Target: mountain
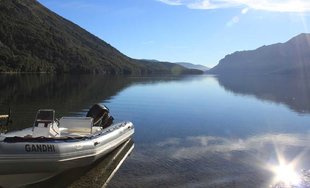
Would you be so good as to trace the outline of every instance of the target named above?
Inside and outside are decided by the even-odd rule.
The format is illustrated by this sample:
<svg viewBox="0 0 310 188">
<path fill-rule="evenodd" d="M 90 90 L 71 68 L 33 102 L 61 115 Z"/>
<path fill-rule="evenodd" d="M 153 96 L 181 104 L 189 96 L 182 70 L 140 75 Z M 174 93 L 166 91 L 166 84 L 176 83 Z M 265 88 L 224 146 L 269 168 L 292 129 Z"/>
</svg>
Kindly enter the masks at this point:
<svg viewBox="0 0 310 188">
<path fill-rule="evenodd" d="M 178 62 L 180 63 L 176 63 L 186 68 L 191 69 L 195 69 L 199 70 L 204 71 L 204 72 L 209 70 L 211 68 L 206 67 L 206 66 L 194 64 L 185 62 Z"/>
<path fill-rule="evenodd" d="M 171 63 L 159 62 L 149 62 L 133 59 L 123 54 L 109 44 L 88 32 L 82 28 L 49 10 L 35 0 L 1 0 L 0 7 L 0 72 L 32 72 L 83 73 L 120 74 L 136 74 L 165 73 L 197 73 L 197 71 L 189 70 Z"/>
<path fill-rule="evenodd" d="M 261 47 L 255 50 L 236 52 L 232 54 L 225 56 L 225 58 L 220 61 L 218 65 L 208 71 L 208 73 L 219 74 L 286 74 L 305 74 L 310 73 L 310 34 L 301 34 L 297 36 L 284 43 L 279 43 L 271 45 Z"/>
</svg>

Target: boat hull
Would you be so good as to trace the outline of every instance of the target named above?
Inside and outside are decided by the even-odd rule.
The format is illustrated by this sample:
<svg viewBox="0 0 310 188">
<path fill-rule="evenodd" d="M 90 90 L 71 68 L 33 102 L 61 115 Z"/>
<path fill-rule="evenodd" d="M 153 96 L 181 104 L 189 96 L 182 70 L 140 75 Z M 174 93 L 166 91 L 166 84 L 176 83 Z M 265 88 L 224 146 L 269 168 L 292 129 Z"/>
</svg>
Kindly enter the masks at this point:
<svg viewBox="0 0 310 188">
<path fill-rule="evenodd" d="M 80 139 L 67 139 L 63 140 L 59 139 L 42 141 L 35 140 L 27 141 L 27 139 L 22 141 L 15 141 L 5 142 L 5 139 L 0 142 L 0 175 L 36 173 L 56 174 L 68 169 L 78 167 L 89 165 L 108 153 L 132 137 L 134 133 L 134 128 L 132 122 L 123 122 L 111 126 L 92 136 Z"/>
<path fill-rule="evenodd" d="M 111 152 L 92 164 L 87 166 L 69 169 L 58 174 L 48 173 L 32 173 L 22 174 L 4 175 L 0 175 L 0 185 L 3 187 L 22 187 L 26 186 L 35 187 L 68 187 L 69 184 L 71 188 L 72 187 L 106 187 L 108 183 L 111 179 L 120 166 L 132 151 L 134 147 L 134 143 L 132 139 L 129 139 Z"/>
</svg>

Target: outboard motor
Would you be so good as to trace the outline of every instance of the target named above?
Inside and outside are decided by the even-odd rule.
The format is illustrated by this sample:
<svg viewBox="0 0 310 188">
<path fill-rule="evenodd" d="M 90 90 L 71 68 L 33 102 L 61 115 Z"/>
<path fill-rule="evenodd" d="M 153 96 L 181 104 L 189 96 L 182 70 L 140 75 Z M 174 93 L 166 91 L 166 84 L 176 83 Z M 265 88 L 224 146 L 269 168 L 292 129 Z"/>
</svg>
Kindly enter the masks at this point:
<svg viewBox="0 0 310 188">
<path fill-rule="evenodd" d="M 109 126 L 113 123 L 114 118 L 113 117 L 109 115 L 109 110 L 106 106 L 98 104 L 96 104 L 91 107 L 86 116 L 87 117 L 92 117 L 93 119 L 93 125 L 96 126 L 100 126 L 104 128 L 108 127 Z"/>
</svg>

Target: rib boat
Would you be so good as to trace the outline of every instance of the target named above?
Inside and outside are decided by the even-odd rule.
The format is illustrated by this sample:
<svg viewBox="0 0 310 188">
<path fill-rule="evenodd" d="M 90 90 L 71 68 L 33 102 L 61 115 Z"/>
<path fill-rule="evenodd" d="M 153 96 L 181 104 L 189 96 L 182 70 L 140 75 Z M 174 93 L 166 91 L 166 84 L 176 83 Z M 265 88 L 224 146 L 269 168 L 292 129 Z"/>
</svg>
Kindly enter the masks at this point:
<svg viewBox="0 0 310 188">
<path fill-rule="evenodd" d="M 103 105 L 96 104 L 92 106 L 85 117 L 63 117 L 58 120 L 55 117 L 55 111 L 51 109 L 42 109 L 38 111 L 32 127 L 17 131 L 0 134 L 0 183 L 2 178 L 7 179 L 13 175 L 36 174 L 56 174 L 68 169 L 90 165 L 100 158 L 107 154 L 117 147 L 131 138 L 134 133 L 134 125 L 130 122 L 126 121 L 117 123 L 113 123 L 113 117 L 109 115 L 109 109 Z"/>
</svg>

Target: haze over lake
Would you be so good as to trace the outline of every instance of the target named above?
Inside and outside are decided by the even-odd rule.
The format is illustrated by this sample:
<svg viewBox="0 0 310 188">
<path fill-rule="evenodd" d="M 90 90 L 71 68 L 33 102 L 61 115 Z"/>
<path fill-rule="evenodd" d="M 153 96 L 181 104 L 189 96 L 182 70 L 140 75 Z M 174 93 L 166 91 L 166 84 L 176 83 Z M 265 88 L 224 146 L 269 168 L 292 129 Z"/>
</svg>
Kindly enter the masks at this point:
<svg viewBox="0 0 310 188">
<path fill-rule="evenodd" d="M 280 158 L 288 163 L 294 160 L 294 168 L 297 173 L 310 169 L 309 149 L 310 134 L 309 130 L 310 114 L 310 94 L 309 79 L 305 77 L 287 76 L 230 78 L 204 75 L 199 76 L 165 77 L 108 77 L 89 75 L 78 76 L 70 75 L 37 75 L 0 75 L 0 86 L 3 90 L 0 94 L 0 103 L 10 103 L 13 113 L 13 123 L 9 130 L 14 130 L 32 126 L 36 111 L 40 108 L 52 108 L 56 110 L 56 117 L 85 115 L 89 107 L 95 103 L 106 104 L 116 120 L 131 120 L 135 125 L 135 133 L 134 138 L 135 148 L 130 156 L 126 160 L 109 183 L 107 187 L 260 187 L 267 187 L 274 183 L 276 175 L 271 167 L 278 165 Z M 1 112 L 8 110 L 5 105 L 1 105 Z"/>
</svg>

